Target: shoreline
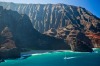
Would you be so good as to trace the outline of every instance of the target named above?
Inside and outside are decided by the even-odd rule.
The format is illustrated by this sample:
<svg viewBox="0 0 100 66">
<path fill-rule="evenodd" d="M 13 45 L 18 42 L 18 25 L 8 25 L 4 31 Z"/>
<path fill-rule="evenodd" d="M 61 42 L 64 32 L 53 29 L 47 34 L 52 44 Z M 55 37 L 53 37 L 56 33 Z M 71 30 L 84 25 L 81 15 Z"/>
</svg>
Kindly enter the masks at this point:
<svg viewBox="0 0 100 66">
<path fill-rule="evenodd" d="M 73 52 L 75 51 L 67 50 L 32 50 L 25 52 L 21 52 L 21 57 L 17 59 L 25 59 L 31 56 L 35 55 L 39 55 L 43 54 L 50 53 L 50 54 L 54 52 Z M 100 49 L 100 48 L 92 48 L 93 50 Z M 82 52 L 75 52 L 78 53 L 84 53 Z M 2 62 L 5 62 L 5 60 L 3 58 L 4 61 Z M 2 60 L 0 60 L 0 64 L 1 62 Z M 95 53 L 99 53 L 97 52 L 95 52 Z M 87 53 L 86 51 L 85 53 Z M 88 51 L 88 53 L 89 53 L 89 52 Z M 94 53 L 94 52 L 93 52 L 93 53 Z"/>
<path fill-rule="evenodd" d="M 74 52 L 76 51 L 68 50 L 32 50 L 25 52 L 21 52 L 21 56 L 26 55 L 38 54 L 45 53 L 51 53 L 57 51 L 58 52 L 62 52 L 67 51 Z M 100 48 L 92 48 L 93 50 L 98 49 L 100 49 Z"/>
<path fill-rule="evenodd" d="M 26 55 L 38 54 L 45 53 L 51 53 L 57 51 L 59 52 L 66 51 L 68 50 L 30 50 L 32 51 L 22 52 L 21 51 L 21 56 Z"/>
</svg>

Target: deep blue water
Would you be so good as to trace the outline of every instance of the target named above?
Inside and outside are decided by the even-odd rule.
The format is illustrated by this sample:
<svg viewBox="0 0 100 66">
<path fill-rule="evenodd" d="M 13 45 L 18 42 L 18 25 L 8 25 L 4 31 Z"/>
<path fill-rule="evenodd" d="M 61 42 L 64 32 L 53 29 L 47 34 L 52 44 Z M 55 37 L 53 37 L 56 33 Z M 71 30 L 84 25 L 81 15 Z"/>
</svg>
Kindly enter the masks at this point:
<svg viewBox="0 0 100 66">
<path fill-rule="evenodd" d="M 95 52 L 91 53 L 87 52 L 82 53 L 84 52 L 74 52 L 66 50 L 66 51 L 61 52 L 55 51 L 50 53 L 48 52 L 49 53 L 35 54 L 31 54 L 33 55 L 25 59 L 21 59 L 11 60 L 7 60 L 4 62 L 0 63 L 0 66 L 100 66 L 100 49 L 94 49 Z M 66 59 L 63 58 L 66 56 Z"/>
</svg>

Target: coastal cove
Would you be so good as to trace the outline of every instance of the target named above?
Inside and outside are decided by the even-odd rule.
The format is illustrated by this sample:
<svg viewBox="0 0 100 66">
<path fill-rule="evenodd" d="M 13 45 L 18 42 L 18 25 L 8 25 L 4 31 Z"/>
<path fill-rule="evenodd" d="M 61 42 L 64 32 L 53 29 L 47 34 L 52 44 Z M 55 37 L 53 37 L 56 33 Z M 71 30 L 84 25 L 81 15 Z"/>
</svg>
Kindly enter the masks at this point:
<svg viewBox="0 0 100 66">
<path fill-rule="evenodd" d="M 26 4 L 21 4 L 7 3 L 0 2 L 0 62 L 2 62 L 7 59 L 11 59 L 20 58 L 21 55 L 20 54 L 21 52 L 26 51 L 28 50 L 26 49 L 35 50 L 35 51 L 29 52 L 31 53 L 21 54 L 25 57 L 21 57 L 21 59 L 25 59 L 29 57 L 29 58 L 34 56 L 30 56 L 33 55 L 35 53 L 39 52 L 42 58 L 41 52 L 42 53 L 47 52 L 51 53 L 50 55 L 51 57 L 53 53 L 55 54 L 57 54 L 52 51 L 49 52 L 48 50 L 69 50 L 80 52 L 93 52 L 92 48 L 100 48 L 100 19 L 94 15 L 84 8 L 65 4 Z M 8 6 L 8 8 L 4 5 L 11 6 L 13 5 L 14 8 L 17 6 L 18 6 L 16 9 L 10 8 Z M 25 6 L 30 6 L 30 8 L 29 7 L 25 8 L 27 7 Z M 41 51 L 43 50 L 47 50 L 48 51 Z M 60 51 L 61 55 L 63 52 Z M 42 50 L 40 51 L 36 51 L 37 50 Z M 20 7 L 22 5 L 24 6 L 22 7 Z M 20 10 L 19 7 L 22 8 Z M 73 56 L 70 58 L 74 58 Z M 64 52 L 65 54 L 67 53 L 65 52 Z M 48 59 L 50 57 L 46 58 Z M 67 57 L 64 58 L 67 59 Z M 24 11 L 19 11 L 22 10 Z M 26 9 L 28 8 L 30 9 Z M 26 55 L 28 54 L 28 56 Z M 58 53 L 57 55 L 59 55 Z M 45 55 L 47 56 L 49 55 Z M 68 59 L 70 59 L 69 57 Z M 7 5 L 8 4 L 10 5 Z"/>
<path fill-rule="evenodd" d="M 89 53 L 91 52 L 75 52 L 68 50 L 61 50 L 53 51 L 55 50 L 50 51 L 52 50 L 48 51 L 44 50 L 45 51 L 40 50 L 42 51 L 36 50 L 38 51 L 32 51 L 28 53 L 30 53 L 30 56 L 26 58 L 21 58 L 23 57 L 13 60 L 5 60 L 5 62 L 0 63 L 0 66 L 24 66 L 22 65 L 27 66 L 66 66 L 64 65 L 71 66 L 83 66 L 87 65 L 92 66 L 99 66 L 100 65 L 99 60 L 100 62 L 100 49 L 98 48 L 93 48 L 94 52 Z M 22 56 L 25 56 L 26 54 L 29 55 L 29 54 L 22 53 Z M 66 59 L 63 58 L 67 57 L 66 58 Z"/>
<path fill-rule="evenodd" d="M 37 0 L 31 0 L 32 2 L 33 3 L 28 3 L 29 1 L 25 3 L 24 4 L 25 0 L 23 2 L 23 4 L 20 0 L 18 4 L 17 1 L 19 0 L 12 0 L 8 2 L 7 0 L 3 1 L 0 0 L 0 66 L 100 66 L 100 17 L 98 17 L 90 9 L 90 12 L 87 8 L 85 8 L 89 6 L 90 1 L 84 2 L 82 0 L 78 6 L 74 4 L 66 4 L 67 0 L 65 0 L 66 1 L 62 3 L 60 2 L 64 0 L 51 0 L 53 2 L 49 3 L 42 3 L 45 0 L 41 0 L 41 3 L 37 3 L 33 2 Z M 98 13 L 100 11 L 95 11 L 94 8 L 93 6 L 97 6 L 96 5 L 98 6 L 98 1 L 97 3 L 92 6 L 92 3 L 91 4 L 92 7 L 91 8 L 89 7 L 91 9 L 93 8 L 93 10 Z M 83 4 L 83 5 L 87 6 L 85 7 L 80 5 Z M 55 3 L 55 1 L 59 2 L 60 3 Z M 95 7 L 95 9 L 100 9 L 97 7 L 97 8 Z M 85 4 L 82 3 L 87 3 Z"/>
</svg>

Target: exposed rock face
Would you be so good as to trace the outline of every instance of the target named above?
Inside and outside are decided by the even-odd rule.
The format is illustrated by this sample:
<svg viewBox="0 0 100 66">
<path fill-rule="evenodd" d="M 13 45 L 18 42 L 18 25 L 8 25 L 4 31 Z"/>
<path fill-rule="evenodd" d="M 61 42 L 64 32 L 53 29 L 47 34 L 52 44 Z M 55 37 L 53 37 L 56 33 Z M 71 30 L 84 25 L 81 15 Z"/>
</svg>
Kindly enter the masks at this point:
<svg viewBox="0 0 100 66">
<path fill-rule="evenodd" d="M 70 45 L 72 50 L 74 51 L 78 51 L 81 52 L 79 51 L 84 52 L 92 52 L 93 51 L 92 48 L 93 47 L 91 41 L 88 37 L 84 36 L 86 35 L 81 32 L 77 30 L 72 30 L 68 36 L 67 37 L 67 43 L 68 41 Z"/>
<path fill-rule="evenodd" d="M 49 37 L 51 36 L 44 35 L 40 33 L 34 29 L 30 20 L 27 15 L 23 14 L 22 15 L 15 11 L 3 9 L 4 8 L 0 6 L 0 60 L 3 59 L 13 58 L 17 58 L 21 56 L 20 55 L 21 50 L 26 49 L 44 50 L 56 50 L 60 49 L 58 50 L 62 49 L 60 50 L 66 49 L 70 49 L 70 47 L 66 42 L 65 43 L 63 39 L 59 39 L 54 37 Z"/>
<path fill-rule="evenodd" d="M 93 46 L 90 39 L 87 37 L 86 37 L 84 33 L 80 32 L 79 32 L 76 38 L 77 38 L 77 41 L 75 42 L 77 42 L 75 51 L 88 52 L 92 52 L 93 51 L 92 48 Z"/>
<path fill-rule="evenodd" d="M 54 29 L 53 30 L 54 30 L 56 31 L 52 31 L 52 29 L 51 29 L 45 32 L 44 33 L 44 34 L 55 37 L 63 39 L 66 39 L 69 34 L 72 30 L 73 29 L 68 29 L 65 27 L 61 28 L 56 29 L 58 30 Z"/>
<path fill-rule="evenodd" d="M 23 14 L 21 15 L 15 11 L 14 11 L 3 9 L 0 13 L 0 31 L 2 36 L 5 36 L 9 38 L 12 37 L 14 41 L 14 42 L 10 40 L 7 39 L 7 40 L 9 43 L 10 44 L 15 42 L 16 47 L 20 48 L 21 49 L 27 48 L 28 49 L 36 49 L 34 50 L 38 49 L 45 50 L 43 49 L 47 50 L 51 50 L 66 49 L 70 49 L 69 45 L 65 42 L 64 41 L 63 39 L 53 38 L 55 37 L 50 37 L 46 35 L 41 34 L 33 28 L 32 24 L 30 20 L 27 15 Z M 6 30 L 7 29 L 9 28 L 10 32 Z M 4 44 L 4 46 L 9 44 L 6 44 L 8 43 Z M 4 27 L 5 29 L 4 31 L 3 32 Z M 8 32 L 7 34 L 5 33 Z M 2 39 L 1 37 L 0 39 Z"/>
<path fill-rule="evenodd" d="M 78 28 L 76 29 L 83 30 L 90 30 L 94 32 L 98 32 L 99 31 L 100 33 L 100 19 L 95 16 L 84 8 L 80 7 L 73 6 L 64 4 L 20 4 L 10 3 L 0 2 L 0 5 L 9 10 L 10 9 L 17 11 L 20 13 L 24 13 L 28 15 L 31 20 L 34 27 L 36 29 L 40 32 L 42 33 L 46 31 L 47 31 L 52 28 L 57 29 L 63 27 L 69 26 L 69 24 L 73 25 L 73 26 Z"/>
<path fill-rule="evenodd" d="M 3 59 L 15 59 L 20 57 L 20 51 L 16 48 L 12 48 L 14 49 L 4 49 L 0 50 L 0 60 Z"/>
<path fill-rule="evenodd" d="M 100 33 L 97 33 L 87 32 L 85 33 L 88 38 L 89 36 L 89 39 L 91 39 L 93 47 L 96 48 L 100 48 Z"/>
<path fill-rule="evenodd" d="M 54 36 L 53 37 L 55 36 L 56 38 L 57 33 L 56 29 L 52 28 L 46 32 L 43 33 L 50 36 Z"/>
<path fill-rule="evenodd" d="M 28 47 L 32 45 L 30 44 L 32 44 L 34 39 L 39 36 L 36 34 L 40 33 L 38 32 L 34 29 L 33 28 L 29 18 L 27 17 L 29 16 L 23 15 L 18 14 L 16 11 L 14 11 L 3 9 L 0 15 L 0 32 L 2 32 L 2 30 L 6 27 L 8 27 L 11 32 L 13 36 L 13 38 L 15 42 L 16 46 L 20 47 L 24 46 L 22 47 L 27 46 Z M 37 36 L 33 36 L 33 34 L 35 35 Z M 4 33 L 7 31 L 3 32 Z M 23 39 L 24 38 L 26 39 Z"/>
<path fill-rule="evenodd" d="M 84 8 L 80 7 L 72 6 L 73 5 L 59 4 L 20 4 L 10 3 L 0 2 L 0 5 L 9 10 L 10 9 L 16 11 L 18 11 L 20 13 L 24 13 L 28 15 L 32 23 L 34 28 L 40 32 L 46 34 L 50 36 L 59 38 L 63 39 L 67 39 L 66 38 L 69 34 L 71 30 L 76 29 L 74 30 L 78 30 L 84 33 L 88 31 L 90 31 L 94 33 L 100 32 L 100 18 L 99 18 L 95 16 Z M 98 40 L 100 41 L 99 38 Z M 26 41 L 25 43 L 27 43 Z M 93 42 L 92 43 L 93 45 Z"/>
<path fill-rule="evenodd" d="M 9 22 L 4 21 L 6 22 L 2 25 L 8 24 L 7 25 L 10 29 L 13 35 L 16 45 L 17 46 L 21 48 L 26 48 L 30 47 L 34 49 L 66 49 L 70 48 L 67 43 L 64 42 L 68 36 L 70 36 L 71 31 L 74 30 L 78 30 L 78 31 L 83 33 L 83 34 L 87 31 L 96 32 L 94 33 L 100 32 L 100 19 L 95 16 L 85 9 L 85 8 L 68 5 L 62 4 L 20 4 L 10 3 L 0 2 L 0 5 L 7 9 L 7 10 L 12 11 L 10 10 L 18 11 L 20 13 L 24 13 L 28 15 L 30 17 L 28 18 L 26 15 L 22 14 L 24 15 L 10 14 L 13 15 L 9 17 L 8 20 Z M 90 45 L 85 39 L 84 42 L 86 42 L 88 47 L 89 49 L 92 45 L 92 44 Z M 39 33 L 39 32 L 49 35 L 49 36 L 43 35 Z M 9 21 L 12 17 L 13 17 L 13 20 Z M 0 27 L 1 30 L 5 27 Z M 0 11 L 4 10 L 3 9 L 2 7 Z M 91 40 L 88 41 L 91 43 Z M 14 26 L 10 25 L 13 24 Z M 38 32 L 36 30 L 40 31 Z M 49 37 L 50 35 L 52 37 Z M 86 36 L 83 37 L 86 38 Z M 83 46 L 82 44 L 81 48 Z M 35 29 L 32 28 L 34 27 Z M 80 37 L 81 39 L 81 34 Z M 58 38 L 53 38 L 56 37 Z M 26 39 L 21 39 L 24 38 Z M 30 18 L 30 20 L 28 19 Z M 32 25 L 31 23 L 32 21 Z"/>
<path fill-rule="evenodd" d="M 0 61 L 2 59 L 6 59 L 10 58 L 14 59 L 15 58 L 19 58 L 20 56 L 20 52 L 16 46 L 14 41 L 13 38 L 12 34 L 9 29 L 8 27 L 5 27 L 0 34 Z"/>
<path fill-rule="evenodd" d="M 72 27 L 67 28 L 69 27 L 61 28 L 60 28 L 57 30 L 51 29 L 44 33 L 50 36 L 52 36 L 66 40 L 66 42 L 70 45 L 71 49 L 71 50 L 76 51 L 87 52 L 91 52 L 94 50 L 90 49 L 94 47 L 91 41 L 84 33 L 79 31 L 80 30 L 74 30 L 76 29 L 71 26 L 72 25 L 68 25 Z"/>
</svg>

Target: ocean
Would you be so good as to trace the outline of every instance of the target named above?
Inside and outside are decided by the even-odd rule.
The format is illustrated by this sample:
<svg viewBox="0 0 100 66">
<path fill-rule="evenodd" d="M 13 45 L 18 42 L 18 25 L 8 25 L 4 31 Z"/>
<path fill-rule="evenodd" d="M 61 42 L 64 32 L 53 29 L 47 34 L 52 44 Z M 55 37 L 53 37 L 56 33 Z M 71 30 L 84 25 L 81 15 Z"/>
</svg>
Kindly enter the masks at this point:
<svg viewBox="0 0 100 66">
<path fill-rule="evenodd" d="M 10 60 L 5 60 L 5 62 L 0 63 L 0 66 L 100 66 L 100 49 L 98 49 L 94 48 L 94 52 L 90 53 L 91 52 L 73 52 L 69 50 L 59 51 L 48 52 L 44 53 L 40 53 L 32 54 L 32 55 L 28 57 L 23 59 L 24 58 L 12 59 L 14 60 L 8 59 Z"/>
</svg>

